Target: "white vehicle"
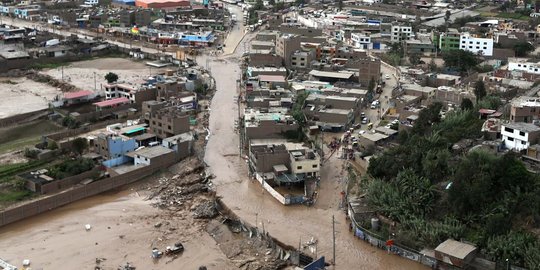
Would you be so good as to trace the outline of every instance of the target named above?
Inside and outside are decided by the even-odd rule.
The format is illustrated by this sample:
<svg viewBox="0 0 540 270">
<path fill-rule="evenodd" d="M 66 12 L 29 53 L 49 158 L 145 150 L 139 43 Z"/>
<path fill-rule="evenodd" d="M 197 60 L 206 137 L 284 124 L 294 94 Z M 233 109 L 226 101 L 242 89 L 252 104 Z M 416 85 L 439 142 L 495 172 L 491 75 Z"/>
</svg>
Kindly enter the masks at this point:
<svg viewBox="0 0 540 270">
<path fill-rule="evenodd" d="M 236 14 L 232 14 L 231 17 L 231 19 L 234 23 L 237 19 L 237 18 Z"/>
<path fill-rule="evenodd" d="M 386 74 L 385 77 L 386 80 L 389 80 L 390 79 L 390 75 Z"/>
<path fill-rule="evenodd" d="M 361 130 L 357 133 L 360 135 L 364 134 L 367 132 L 365 130 Z"/>
<path fill-rule="evenodd" d="M 59 39 L 52 39 L 45 42 L 45 47 L 49 47 L 54 46 L 60 44 L 60 43 Z"/>
</svg>

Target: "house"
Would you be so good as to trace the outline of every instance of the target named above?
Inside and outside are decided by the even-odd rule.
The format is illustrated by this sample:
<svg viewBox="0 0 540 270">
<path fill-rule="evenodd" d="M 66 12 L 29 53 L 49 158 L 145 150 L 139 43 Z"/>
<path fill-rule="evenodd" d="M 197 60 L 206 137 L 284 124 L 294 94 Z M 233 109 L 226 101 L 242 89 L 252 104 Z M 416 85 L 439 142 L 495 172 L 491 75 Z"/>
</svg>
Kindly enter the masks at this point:
<svg viewBox="0 0 540 270">
<path fill-rule="evenodd" d="M 411 26 L 401 25 L 392 25 L 391 32 L 391 41 L 392 43 L 410 40 L 414 34 Z"/>
<path fill-rule="evenodd" d="M 55 46 L 53 47 L 47 47 L 40 51 L 41 56 L 42 55 L 44 55 L 47 57 L 59 57 L 66 56 L 69 51 L 70 48 L 69 48 L 65 46 Z"/>
<path fill-rule="evenodd" d="M 534 62 L 527 58 L 509 58 L 508 61 L 508 70 L 511 71 L 520 71 L 535 74 L 540 74 L 540 62 Z"/>
<path fill-rule="evenodd" d="M 160 145 L 159 146 L 149 147 L 144 148 L 139 150 L 127 153 L 126 155 L 134 159 L 134 166 L 141 165 L 155 165 L 159 166 L 159 164 L 167 164 L 172 159 L 176 159 L 176 152 L 170 149 Z"/>
<path fill-rule="evenodd" d="M 483 38 L 477 37 L 468 33 L 462 33 L 460 36 L 460 49 L 471 52 L 475 54 L 487 56 L 493 56 L 493 44 L 494 46 L 493 38 Z"/>
<path fill-rule="evenodd" d="M 502 124 L 501 131 L 501 135 L 504 146 L 508 149 L 519 151 L 526 149 L 532 144 L 536 144 L 540 135 L 540 127 L 533 124 L 527 123 L 509 123 L 505 124 Z"/>
<path fill-rule="evenodd" d="M 152 100 L 156 100 L 156 92 L 157 92 L 155 88 L 137 88 L 131 85 L 123 83 L 112 83 L 110 84 L 104 84 L 105 92 L 105 97 L 108 101 L 108 99 L 120 98 L 124 98 L 128 99 L 129 103 L 134 103 L 140 106 L 145 101 Z"/>
<path fill-rule="evenodd" d="M 190 131 L 190 127 L 189 116 L 185 111 L 179 110 L 175 107 L 167 107 L 155 111 L 149 115 L 144 114 L 149 126 L 150 131 L 155 134 L 162 139 Z"/>
<path fill-rule="evenodd" d="M 71 105 L 83 103 L 88 102 L 97 96 L 94 92 L 87 90 L 81 90 L 83 91 L 72 92 L 68 92 L 64 93 L 64 104 L 68 106 Z"/>
<path fill-rule="evenodd" d="M 246 109 L 244 115 L 244 132 L 245 140 L 247 141 L 255 139 L 265 139 L 284 138 L 287 132 L 296 132 L 299 127 L 297 123 L 292 116 L 285 114 L 284 109 L 277 108 L 275 109 L 270 109 L 266 112 L 261 112 L 260 110 L 250 109 Z"/>
<path fill-rule="evenodd" d="M 93 141 L 93 151 L 103 157 L 107 160 L 113 159 L 121 157 L 127 153 L 135 150 L 139 146 L 134 139 L 116 135 L 110 134 L 106 134 L 102 133 L 97 136 Z"/>
<path fill-rule="evenodd" d="M 478 251 L 476 247 L 470 244 L 465 243 L 457 241 L 452 239 L 448 239 L 442 243 L 437 246 L 435 250 L 435 258 L 439 261 L 447 265 L 455 266 L 459 268 L 467 268 L 475 258 Z"/>
<path fill-rule="evenodd" d="M 130 104 L 130 100 L 128 98 L 124 97 L 118 97 L 120 98 L 115 98 L 99 102 L 97 102 L 92 104 L 96 106 L 96 110 L 99 111 L 100 111 L 111 108 L 121 106 L 126 104 Z"/>
<path fill-rule="evenodd" d="M 181 134 L 166 138 L 162 142 L 162 146 L 163 146 L 176 152 L 178 159 L 182 159 L 191 155 L 193 151 L 193 142 L 194 138 L 191 132 L 187 132 Z"/>
<path fill-rule="evenodd" d="M 258 78 L 259 82 L 259 86 L 264 88 L 268 88 L 272 89 L 278 87 L 284 88 L 288 88 L 288 84 L 286 79 L 285 76 L 281 75 L 259 75 Z"/>
<path fill-rule="evenodd" d="M 513 122 L 520 122 L 531 123 L 540 119 L 540 98 L 534 97 L 521 96 L 511 101 L 510 120 Z"/>
</svg>

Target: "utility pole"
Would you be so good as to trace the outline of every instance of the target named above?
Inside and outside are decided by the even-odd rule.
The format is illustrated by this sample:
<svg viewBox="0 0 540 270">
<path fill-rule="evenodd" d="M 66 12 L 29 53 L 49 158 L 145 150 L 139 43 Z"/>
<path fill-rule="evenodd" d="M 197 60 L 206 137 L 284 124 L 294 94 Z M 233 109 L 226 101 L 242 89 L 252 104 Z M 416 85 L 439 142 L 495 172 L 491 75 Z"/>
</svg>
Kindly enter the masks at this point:
<svg viewBox="0 0 540 270">
<path fill-rule="evenodd" d="M 97 91 L 96 74 L 96 72 L 94 72 L 94 91 Z"/>
<path fill-rule="evenodd" d="M 61 67 L 61 76 L 63 82 L 64 80 L 64 69 L 62 65 Z"/>
<path fill-rule="evenodd" d="M 335 218 L 333 214 L 332 219 L 333 235 L 333 261 L 334 267 L 335 269 L 336 261 L 336 253 L 335 236 Z"/>
</svg>

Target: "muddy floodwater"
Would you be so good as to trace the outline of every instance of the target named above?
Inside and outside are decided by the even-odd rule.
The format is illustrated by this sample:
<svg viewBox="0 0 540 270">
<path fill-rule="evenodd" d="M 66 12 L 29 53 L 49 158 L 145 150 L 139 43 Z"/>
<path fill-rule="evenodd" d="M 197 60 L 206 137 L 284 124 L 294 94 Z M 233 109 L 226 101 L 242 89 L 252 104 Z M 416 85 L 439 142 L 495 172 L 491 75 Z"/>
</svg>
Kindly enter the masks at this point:
<svg viewBox="0 0 540 270">
<path fill-rule="evenodd" d="M 104 259 L 99 265 L 104 269 L 116 269 L 127 262 L 131 263 L 138 269 L 196 269 L 203 264 L 210 269 L 235 269 L 219 249 L 214 240 L 205 232 L 185 226 L 178 229 L 175 237 L 168 239 L 153 224 L 164 220 L 156 214 L 161 211 L 151 206 L 148 201 L 143 201 L 143 196 L 131 190 L 119 192 L 109 192 L 76 202 L 53 211 L 0 228 L 0 257 L 21 268 L 23 259 L 30 259 L 32 269 L 94 269 L 97 258 Z M 151 247 L 157 247 L 161 249 L 178 241 L 182 242 L 186 248 L 184 253 L 177 259 L 165 258 L 155 262 L 151 257 Z M 85 229 L 86 224 L 91 226 L 90 230 Z"/>
<path fill-rule="evenodd" d="M 238 135 L 234 129 L 234 122 L 238 115 L 238 110 L 235 98 L 238 94 L 237 81 L 240 77 L 240 73 L 238 55 L 234 54 L 221 60 L 215 61 L 208 60 L 211 72 L 216 81 L 217 91 L 212 101 L 209 127 L 211 134 L 207 146 L 205 160 L 216 177 L 213 181 L 217 188 L 218 196 L 222 196 L 224 203 L 243 219 L 260 227 L 264 227 L 270 234 L 289 245 L 295 246 L 312 238 L 317 239 L 319 243 L 315 255 L 319 256 L 324 255 L 328 259 L 332 259 L 332 214 L 336 219 L 336 260 L 337 264 L 336 269 L 428 269 L 420 264 L 397 256 L 388 254 L 384 251 L 373 247 L 366 243 L 356 238 L 350 233 L 343 209 L 339 209 L 339 200 L 342 183 L 343 165 L 341 160 L 331 158 L 323 167 L 320 194 L 316 203 L 313 207 L 299 206 L 284 206 L 279 203 L 260 187 L 259 183 L 249 179 L 247 175 L 247 166 L 245 161 L 239 154 L 239 142 Z M 202 65 L 207 64 L 207 57 L 198 57 L 198 62 Z M 239 48 L 245 47 L 241 43 Z"/>
</svg>

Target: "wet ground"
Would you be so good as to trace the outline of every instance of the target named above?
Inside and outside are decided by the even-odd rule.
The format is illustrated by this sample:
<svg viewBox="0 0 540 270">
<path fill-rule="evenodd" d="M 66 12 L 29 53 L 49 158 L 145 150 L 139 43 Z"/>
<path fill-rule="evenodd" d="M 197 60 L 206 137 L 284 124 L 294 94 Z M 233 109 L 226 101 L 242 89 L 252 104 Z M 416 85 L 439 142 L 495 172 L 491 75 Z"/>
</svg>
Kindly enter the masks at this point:
<svg viewBox="0 0 540 270">
<path fill-rule="evenodd" d="M 244 220 L 260 227 L 264 226 L 270 234 L 289 245 L 298 246 L 300 242 L 304 242 L 313 237 L 319 241 L 316 253 L 332 259 L 332 216 L 336 217 L 336 269 L 426 269 L 420 264 L 389 254 L 355 238 L 350 233 L 343 209 L 340 209 L 340 193 L 342 189 L 343 162 L 335 158 L 331 158 L 323 167 L 320 194 L 315 205 L 311 207 L 301 206 L 283 206 L 262 189 L 256 181 L 250 180 L 247 176 L 247 167 L 245 161 L 238 155 L 239 147 L 239 139 L 234 130 L 234 122 L 238 115 L 237 105 L 233 97 L 238 95 L 236 81 L 240 76 L 238 57 L 239 51 L 244 45 L 240 44 L 236 53 L 218 61 L 208 61 L 217 85 L 217 91 L 212 101 L 209 127 L 211 134 L 207 147 L 205 160 L 216 177 L 213 181 L 217 188 L 218 196 L 222 196 L 225 204 Z M 198 63 L 204 66 L 207 62 L 207 58 L 203 56 L 198 58 Z"/>
<path fill-rule="evenodd" d="M 185 269 L 195 269 L 204 264 L 210 269 L 235 269 L 218 247 L 215 242 L 206 232 L 183 223 L 182 218 L 172 217 L 166 219 L 157 215 L 159 211 L 144 200 L 145 195 L 129 190 L 118 192 L 109 192 L 76 202 L 56 210 L 0 228 L 0 257 L 19 267 L 24 259 L 30 259 L 32 269 L 94 269 L 96 258 L 105 258 L 99 265 L 104 269 L 115 269 L 129 261 L 138 269 L 168 269 L 172 270 Z M 182 255 L 174 260 L 168 257 L 153 262 L 150 251 L 154 247 L 162 249 L 179 241 L 183 243 L 186 248 Z M 174 225 L 178 227 L 172 234 L 163 233 L 164 226 L 159 228 L 153 226 L 158 222 L 170 222 L 169 228 Z M 85 229 L 86 224 L 92 225 L 90 231 Z"/>
</svg>

